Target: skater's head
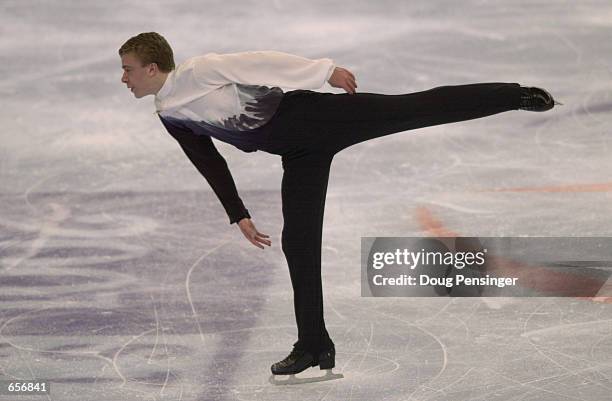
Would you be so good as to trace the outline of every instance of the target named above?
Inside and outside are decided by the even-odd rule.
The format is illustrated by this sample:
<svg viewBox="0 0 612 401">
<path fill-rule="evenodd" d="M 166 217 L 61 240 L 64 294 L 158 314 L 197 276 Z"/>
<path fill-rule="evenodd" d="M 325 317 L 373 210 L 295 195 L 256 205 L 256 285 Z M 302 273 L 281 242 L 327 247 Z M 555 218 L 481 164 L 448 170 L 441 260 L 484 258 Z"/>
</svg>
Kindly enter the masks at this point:
<svg viewBox="0 0 612 401">
<path fill-rule="evenodd" d="M 132 37 L 123 44 L 118 51 L 121 58 L 123 73 L 121 82 L 126 84 L 131 90 L 136 98 L 140 98 L 147 95 L 155 95 L 163 85 L 167 76 L 175 67 L 172 49 L 164 37 L 154 32 L 146 32 Z"/>
</svg>

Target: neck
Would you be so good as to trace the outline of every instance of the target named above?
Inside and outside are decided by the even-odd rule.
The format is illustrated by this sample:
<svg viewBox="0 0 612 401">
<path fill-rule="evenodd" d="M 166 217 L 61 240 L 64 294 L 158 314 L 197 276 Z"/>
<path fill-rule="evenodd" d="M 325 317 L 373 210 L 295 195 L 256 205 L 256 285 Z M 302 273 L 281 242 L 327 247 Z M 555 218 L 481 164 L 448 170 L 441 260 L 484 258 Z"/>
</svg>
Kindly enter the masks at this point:
<svg viewBox="0 0 612 401">
<path fill-rule="evenodd" d="M 157 94 L 163 86 L 169 74 L 170 73 L 160 72 L 156 77 L 156 78 L 153 89 L 154 95 L 158 95 Z"/>
</svg>

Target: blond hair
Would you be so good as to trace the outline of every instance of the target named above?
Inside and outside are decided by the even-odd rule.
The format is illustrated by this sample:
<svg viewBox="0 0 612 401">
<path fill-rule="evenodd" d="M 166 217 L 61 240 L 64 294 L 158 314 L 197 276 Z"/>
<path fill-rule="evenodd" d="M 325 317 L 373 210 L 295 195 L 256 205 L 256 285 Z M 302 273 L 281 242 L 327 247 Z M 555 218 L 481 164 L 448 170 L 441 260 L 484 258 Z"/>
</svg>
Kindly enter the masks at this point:
<svg viewBox="0 0 612 401">
<path fill-rule="evenodd" d="M 152 63 L 156 63 L 160 71 L 165 72 L 171 72 L 175 67 L 173 52 L 170 46 L 163 36 L 155 32 L 148 32 L 146 33 L 141 33 L 128 39 L 118 50 L 120 56 L 131 52 L 135 54 L 141 62 L 143 66 Z"/>
</svg>

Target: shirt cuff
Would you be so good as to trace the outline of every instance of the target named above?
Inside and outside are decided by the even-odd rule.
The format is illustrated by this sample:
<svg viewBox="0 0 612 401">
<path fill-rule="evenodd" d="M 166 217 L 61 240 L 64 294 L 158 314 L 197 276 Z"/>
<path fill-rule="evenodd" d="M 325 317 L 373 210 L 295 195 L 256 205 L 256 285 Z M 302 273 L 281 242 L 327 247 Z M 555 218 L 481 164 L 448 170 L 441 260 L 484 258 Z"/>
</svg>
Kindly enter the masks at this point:
<svg viewBox="0 0 612 401">
<path fill-rule="evenodd" d="M 333 73 L 335 69 L 335 64 L 334 66 L 333 62 L 327 74 L 325 81 L 328 82 L 328 81 Z"/>
<path fill-rule="evenodd" d="M 230 217 L 230 225 L 238 222 L 244 218 L 246 218 L 245 217 L 250 219 L 251 217 L 247 209 L 245 208 L 243 213 L 233 216 Z"/>
</svg>

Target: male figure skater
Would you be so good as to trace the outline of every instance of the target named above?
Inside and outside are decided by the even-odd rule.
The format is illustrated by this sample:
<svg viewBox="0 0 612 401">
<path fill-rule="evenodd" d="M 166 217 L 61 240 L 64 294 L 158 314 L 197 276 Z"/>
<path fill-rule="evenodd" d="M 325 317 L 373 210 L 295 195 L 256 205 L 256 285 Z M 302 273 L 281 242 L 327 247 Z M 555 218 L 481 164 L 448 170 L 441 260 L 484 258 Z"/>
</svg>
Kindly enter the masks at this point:
<svg viewBox="0 0 612 401">
<path fill-rule="evenodd" d="M 335 348 L 324 324 L 321 273 L 321 238 L 328 177 L 333 156 L 343 149 L 366 140 L 418 128 L 479 118 L 512 110 L 547 111 L 556 103 L 551 95 L 543 89 L 499 82 L 437 87 L 426 91 L 399 95 L 356 93 L 357 84 L 354 74 L 327 58 L 313 60 L 277 51 L 259 51 L 225 54 L 210 53 L 190 58 L 175 67 L 172 48 L 160 34 L 150 32 L 131 37 L 119 50 L 124 71 L 121 80 L 138 98 L 154 94 L 156 108 L 162 123 L 210 185 L 228 214 L 230 224 L 236 223 L 246 238 L 257 247 L 271 246 L 269 236 L 257 230 L 239 195 L 225 160 L 215 147 L 211 138 L 226 142 L 246 152 L 261 150 L 282 157 L 283 174 L 281 187 L 283 222 L 282 249 L 288 264 L 294 295 L 294 306 L 299 338 L 288 357 L 270 366 L 274 375 L 293 375 L 314 366 L 329 370 L 335 366 Z M 348 92 L 340 94 L 314 92 L 326 83 Z M 294 89 L 285 93 L 279 87 Z"/>
</svg>

